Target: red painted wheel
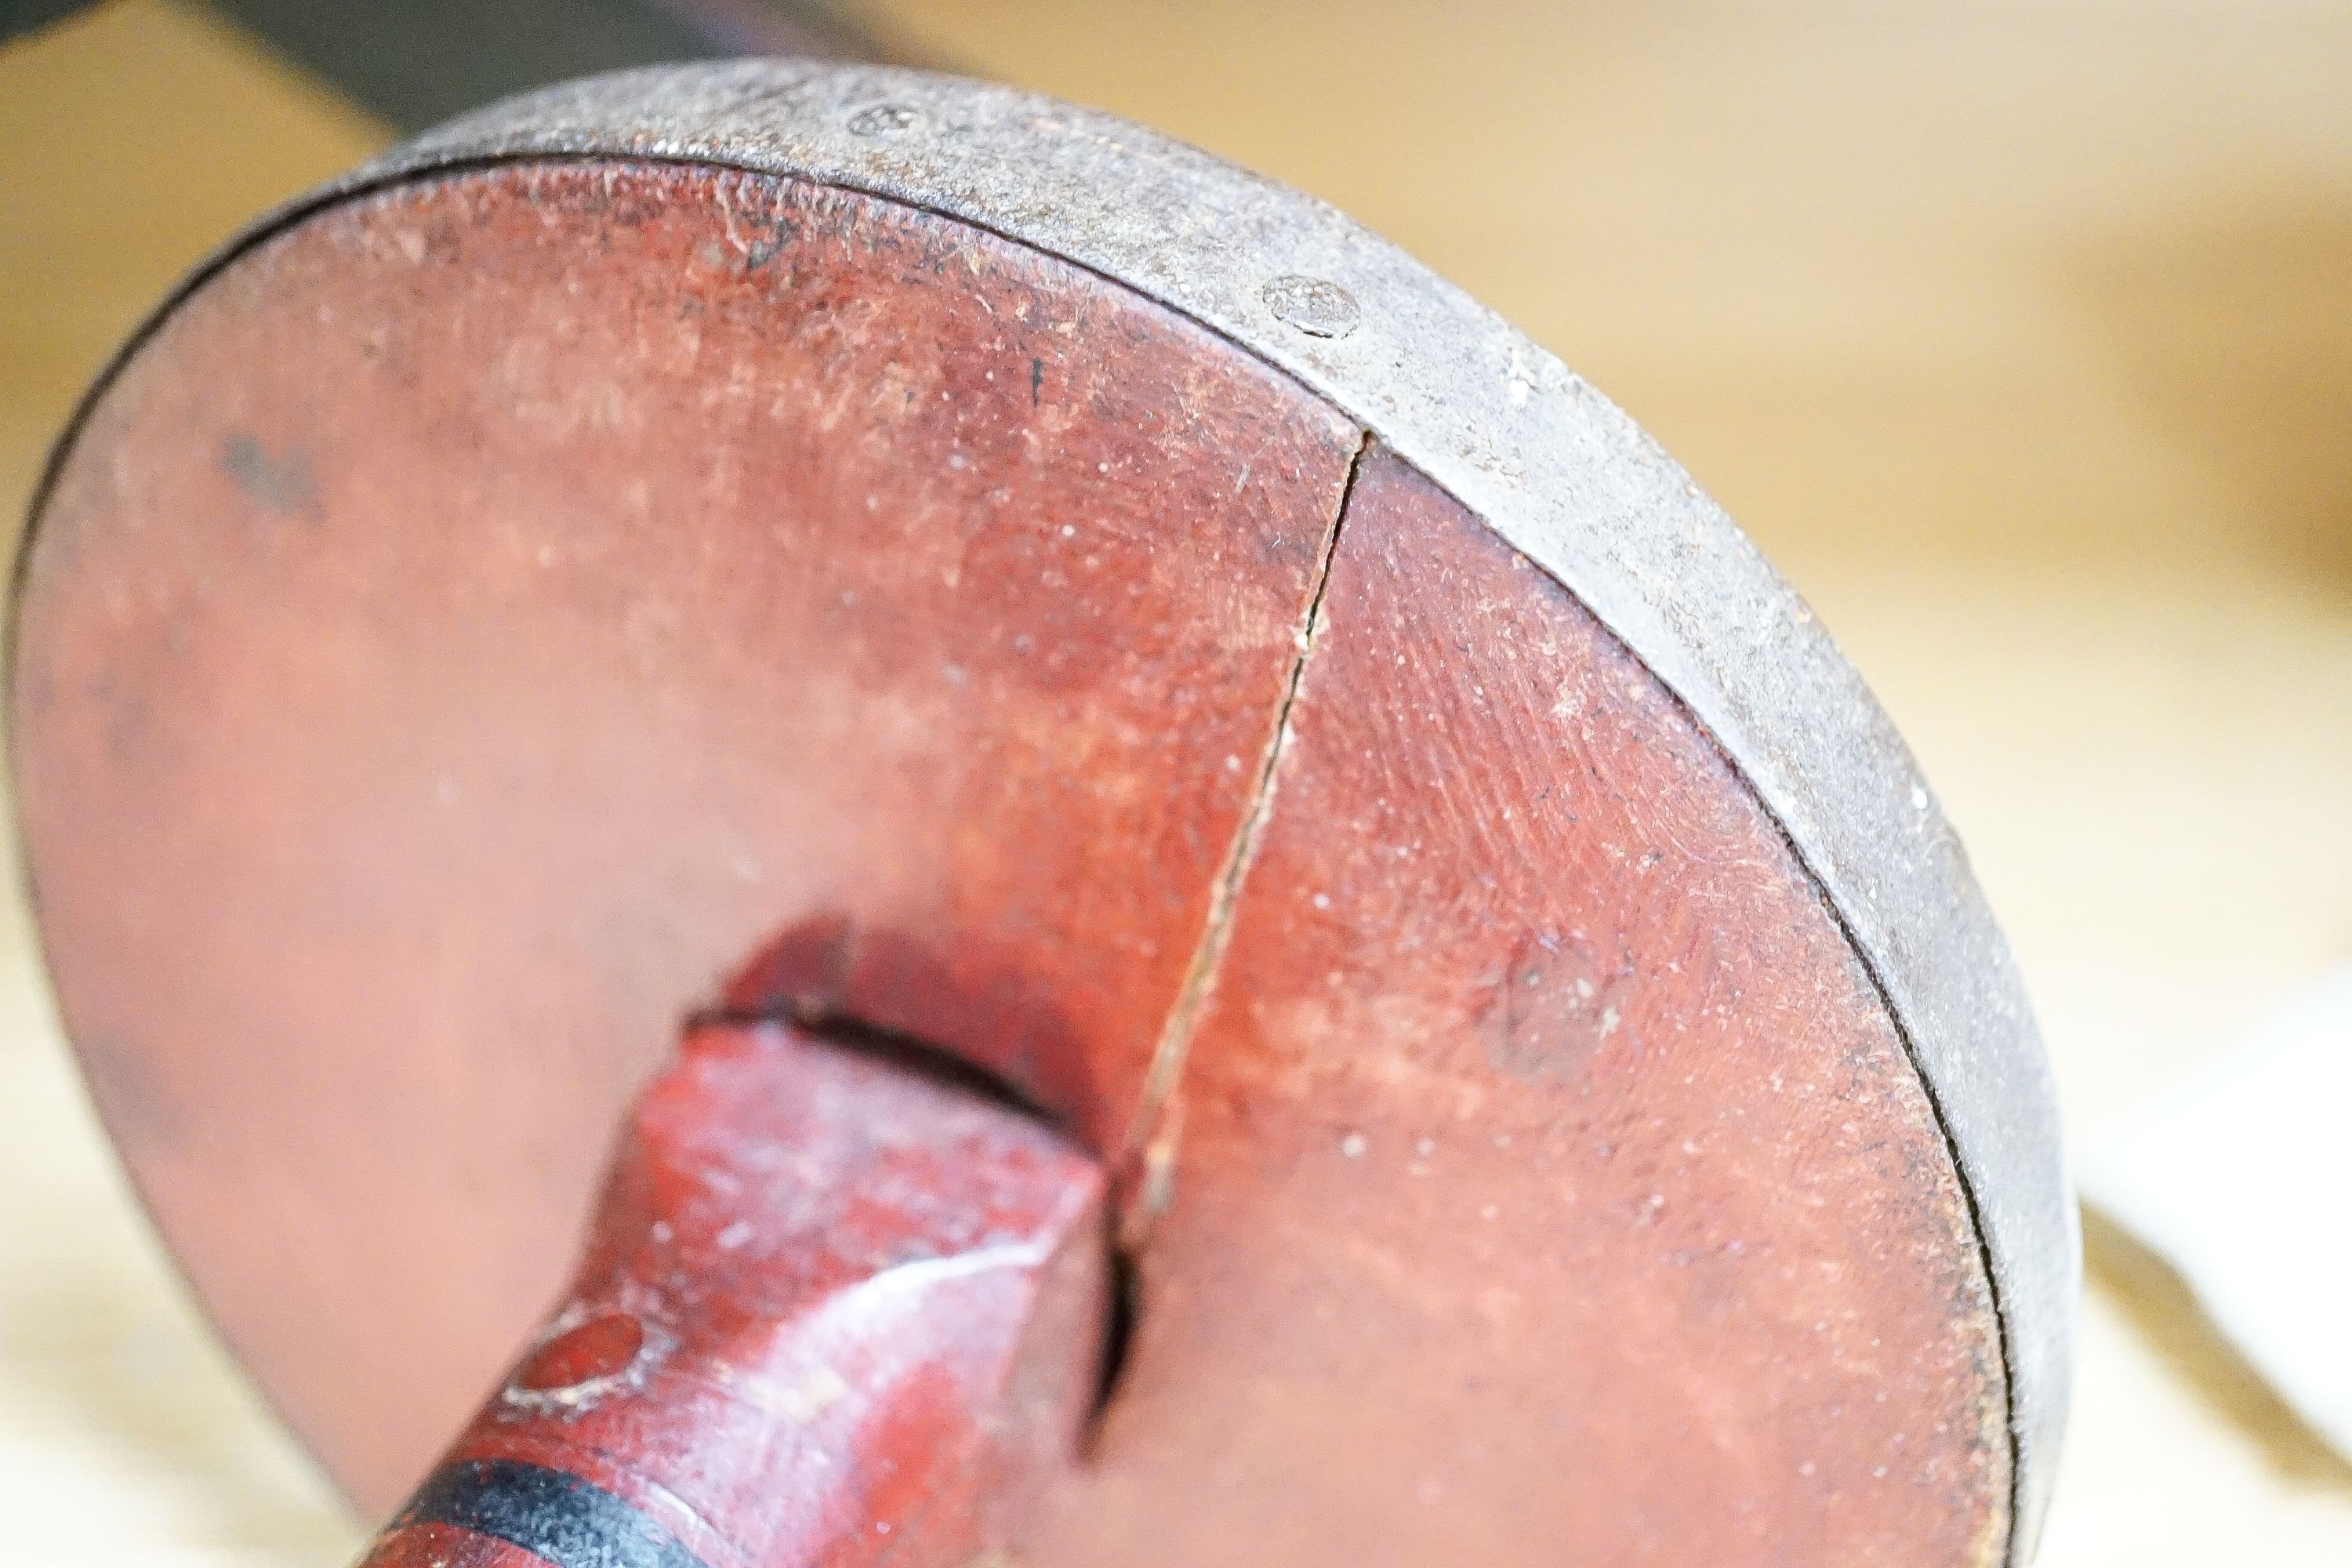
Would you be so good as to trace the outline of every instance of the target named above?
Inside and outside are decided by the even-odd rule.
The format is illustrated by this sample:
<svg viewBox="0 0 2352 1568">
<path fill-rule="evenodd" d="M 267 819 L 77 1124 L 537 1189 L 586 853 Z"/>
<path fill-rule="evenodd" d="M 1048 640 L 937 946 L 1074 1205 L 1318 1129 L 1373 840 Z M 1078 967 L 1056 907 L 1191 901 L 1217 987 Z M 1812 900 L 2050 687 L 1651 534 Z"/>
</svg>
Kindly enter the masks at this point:
<svg viewBox="0 0 2352 1568">
<path fill-rule="evenodd" d="M 1121 1381 L 1024 1554 L 1038 1563 L 1991 1563 L 2023 1554 L 2063 1411 L 2073 1237 L 2045 1069 L 1998 937 L 1902 748 L 1809 616 L 1682 473 L 1558 363 L 1330 212 L 1124 125 L 995 89 L 866 68 L 761 65 L 605 79 L 462 122 L 263 224 L 202 272 L 126 353 L 61 448 L 23 570 L 13 700 L 18 784 L 44 936 L 68 1025 L 142 1190 L 237 1352 L 362 1504 L 388 1509 L 513 1352 L 562 1278 L 620 1110 L 688 1017 L 725 993 L 919 1037 L 987 1067 L 1054 1111 L 1110 1164 L 1141 1294 Z"/>
</svg>

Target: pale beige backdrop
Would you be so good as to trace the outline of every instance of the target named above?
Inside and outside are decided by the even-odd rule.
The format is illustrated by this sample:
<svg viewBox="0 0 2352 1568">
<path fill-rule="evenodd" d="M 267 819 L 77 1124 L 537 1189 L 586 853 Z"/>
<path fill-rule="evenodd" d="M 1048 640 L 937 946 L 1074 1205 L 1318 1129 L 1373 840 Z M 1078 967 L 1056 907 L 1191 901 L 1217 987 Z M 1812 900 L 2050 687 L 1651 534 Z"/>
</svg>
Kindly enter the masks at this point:
<svg viewBox="0 0 2352 1568">
<path fill-rule="evenodd" d="M 1346 206 L 1514 318 L 1630 408 L 1713 489 L 1812 598 L 1910 735 L 1970 843 L 2044 1014 L 2070 1115 L 2086 1125 L 2223 1046 L 2249 1006 L 2352 952 L 2352 7 L 2262 0 L 1555 4 L 893 0 L 876 10 L 943 58 L 1150 121 Z M 0 979 L 0 1560 L 46 1564 L 334 1564 L 359 1532 L 235 1374 L 157 1255 L 78 1095 L 11 904 Z M 382 132 L 190 9 L 131 0 L 0 56 L 0 509 L 17 513 L 47 437 L 117 335 L 186 263 L 249 213 L 379 145 Z M 2080 1395 L 2044 1562 L 2051 1568 L 2352 1564 L 2352 1469 L 2322 1451 L 2210 1341 L 2167 1280 L 2100 1239 L 2084 1324 Z"/>
</svg>

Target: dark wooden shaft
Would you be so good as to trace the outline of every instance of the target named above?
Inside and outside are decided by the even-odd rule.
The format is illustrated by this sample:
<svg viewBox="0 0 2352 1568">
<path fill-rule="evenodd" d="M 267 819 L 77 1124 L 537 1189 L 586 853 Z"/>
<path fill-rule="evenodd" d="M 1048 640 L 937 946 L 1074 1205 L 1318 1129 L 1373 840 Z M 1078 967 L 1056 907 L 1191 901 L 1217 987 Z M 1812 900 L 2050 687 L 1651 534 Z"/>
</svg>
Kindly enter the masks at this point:
<svg viewBox="0 0 2352 1568">
<path fill-rule="evenodd" d="M 1069 1458 L 1097 1385 L 1107 1298 L 1102 1181 L 1094 1161 L 1028 1113 L 927 1073 L 774 1023 L 700 1025 L 640 1101 L 625 1131 L 583 1266 L 548 1325 L 372 1549 L 367 1568 L 418 1568 L 541 1561 L 560 1568 L 919 1568 L 967 1563 L 1018 1530 L 1025 1500 Z"/>
</svg>

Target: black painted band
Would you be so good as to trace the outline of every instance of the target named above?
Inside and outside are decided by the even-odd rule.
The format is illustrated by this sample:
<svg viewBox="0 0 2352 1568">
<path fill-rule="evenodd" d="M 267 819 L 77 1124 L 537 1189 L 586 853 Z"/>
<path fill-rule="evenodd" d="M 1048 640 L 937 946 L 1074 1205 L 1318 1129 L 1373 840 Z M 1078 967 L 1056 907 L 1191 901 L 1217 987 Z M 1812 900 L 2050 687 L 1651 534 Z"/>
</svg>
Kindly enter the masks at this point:
<svg viewBox="0 0 2352 1568">
<path fill-rule="evenodd" d="M 452 1462 L 429 1476 L 388 1529 L 437 1522 L 496 1539 L 534 1554 L 557 1568 L 706 1568 L 698 1557 L 663 1526 L 618 1496 L 562 1471 L 513 1460 L 489 1459 Z"/>
</svg>

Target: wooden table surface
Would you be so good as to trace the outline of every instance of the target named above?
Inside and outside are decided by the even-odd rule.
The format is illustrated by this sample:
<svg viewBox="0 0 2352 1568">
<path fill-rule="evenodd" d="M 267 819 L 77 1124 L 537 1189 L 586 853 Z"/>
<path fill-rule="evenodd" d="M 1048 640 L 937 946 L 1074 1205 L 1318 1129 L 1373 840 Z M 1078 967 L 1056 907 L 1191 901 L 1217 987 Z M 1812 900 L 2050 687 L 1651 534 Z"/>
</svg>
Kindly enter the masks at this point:
<svg viewBox="0 0 2352 1568">
<path fill-rule="evenodd" d="M 2266 0 L 1910 0 L 1676 5 L 1265 0 L 1086 7 L 1061 0 L 893 0 L 877 10 L 943 58 L 1146 120 L 1336 201 L 1511 316 L 1633 411 L 1738 516 L 1814 602 L 1911 738 L 1967 837 L 2044 1015 L 2070 1118 L 2082 1129 L 2227 1045 L 2249 1007 L 2352 955 L 2352 5 Z M 14 901 L 0 921 L 0 1537 L 28 1564 L 335 1563 L 360 1532 L 216 1347 L 148 1234 L 78 1092 Z M 115 339 L 187 263 L 250 213 L 381 145 L 382 130 L 191 9 L 128 0 L 0 54 L 0 511 L 18 515 L 49 435 Z M 2340 1564 L 2352 1561 L 2352 1467 L 2320 1448 L 2212 1338 L 2171 1281 L 2095 1229 L 2075 1414 L 2044 1564 Z"/>
</svg>

